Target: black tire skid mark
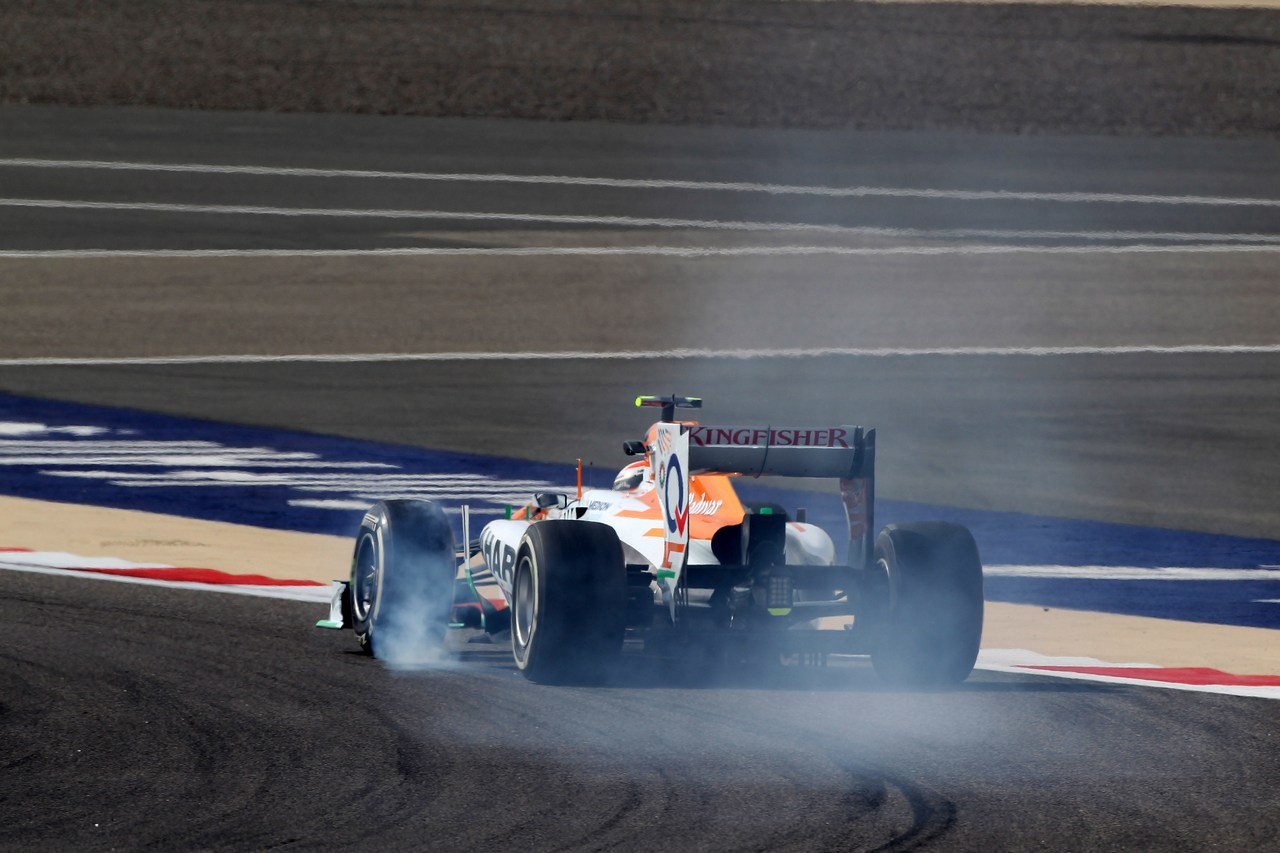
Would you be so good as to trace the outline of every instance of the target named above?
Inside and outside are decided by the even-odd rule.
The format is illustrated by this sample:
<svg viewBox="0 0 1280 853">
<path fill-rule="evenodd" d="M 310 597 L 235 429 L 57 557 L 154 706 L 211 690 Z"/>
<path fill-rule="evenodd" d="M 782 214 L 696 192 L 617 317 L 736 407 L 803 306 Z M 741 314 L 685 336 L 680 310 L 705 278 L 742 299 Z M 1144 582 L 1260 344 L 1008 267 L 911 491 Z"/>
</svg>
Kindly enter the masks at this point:
<svg viewBox="0 0 1280 853">
<path fill-rule="evenodd" d="M 336 704 L 335 697 L 349 695 L 351 669 L 331 669 L 321 661 L 299 667 L 275 666 L 277 628 L 239 625 L 236 643 L 209 644 L 208 630 L 227 629 L 215 618 L 165 607 L 175 590 L 136 596 L 160 602 L 160 609 L 101 606 L 95 601 L 80 607 L 60 602 L 56 594 L 24 597 L 38 609 L 26 618 L 45 627 L 26 631 L 30 642 L 4 655 L 4 673 L 15 673 L 5 722 L 23 723 L 30 735 L 21 740 L 8 725 L 5 762 L 22 762 L 41 789 L 28 788 L 36 800 L 57 802 L 58 808 L 35 811 L 1 807 L 0 840 L 40 837 L 87 849 L 114 846 L 126 837 L 130 846 L 170 848 L 266 847 L 295 834 L 299 823 L 338 833 L 351 822 L 324 803 L 351 797 L 352 783 L 339 757 L 352 754 L 345 744 L 312 743 L 308 733 L 323 729 L 325 717 L 357 718 L 345 728 L 359 731 L 366 750 L 377 745 L 372 763 L 399 768 L 385 779 L 369 774 L 366 791 L 355 790 L 357 804 L 390 803 L 378 817 L 381 832 L 414 819 L 431 800 L 434 785 L 401 784 L 404 776 L 433 779 L 451 769 L 446 756 L 423 756 L 417 739 L 396 726 L 395 720 Z M 41 756 L 77 743 L 92 760 L 50 762 Z M 220 596 L 198 595 L 194 610 L 217 609 Z M 315 799 L 294 796 L 299 787 L 319 792 Z M 85 581 L 83 591 L 96 591 L 99 581 Z M 70 709 L 83 709 L 75 719 L 65 719 Z M 39 579 L 55 589 L 58 580 Z"/>
<path fill-rule="evenodd" d="M 857 849 L 890 853 L 918 849 L 942 838 L 955 823 L 958 811 L 956 804 L 941 793 L 874 764 L 840 756 L 838 751 L 828 760 L 846 776 L 845 790 L 835 798 L 844 818 L 843 825 L 809 832 L 794 826 L 778 837 L 773 837 L 753 848 L 762 851 L 789 849 L 805 850 L 824 849 Z M 789 747 L 799 756 L 816 744 L 823 744 L 827 737 L 804 726 L 792 725 L 777 742 L 783 752 Z M 700 718 L 717 718 L 726 726 L 739 726 L 740 721 L 719 712 L 699 710 Z M 889 838 L 876 846 L 858 840 L 882 836 L 887 830 Z M 895 799 L 903 800 L 909 816 L 896 807 Z M 813 770 L 808 764 L 799 768 L 801 775 Z"/>
<path fill-rule="evenodd" d="M 868 763 L 838 759 L 827 762 L 845 778 L 843 794 L 811 789 L 807 783 L 816 770 L 806 755 L 820 736 L 792 729 L 788 732 L 757 737 L 756 748 L 764 746 L 779 754 L 796 753 L 797 761 L 777 768 L 768 800 L 790 798 L 814 815 L 816 830 L 793 824 L 761 838 L 721 838 L 719 844 L 745 849 L 855 849 L 896 851 L 917 849 L 943 837 L 955 821 L 957 806 L 940 793 Z M 693 826 L 729 805 L 741 807 L 742 802 L 724 802 L 735 793 L 703 785 L 681 773 L 680 761 L 664 766 L 661 755 L 635 755 L 630 746 L 620 745 L 618 753 L 632 779 L 609 794 L 617 809 L 571 838 L 560 838 L 552 849 L 604 849 L 635 846 L 637 827 L 678 827 L 683 822 Z M 617 712 L 578 717 L 574 731 L 586 742 L 605 742 L 617 734 L 617 726 L 607 721 L 627 715 L 647 716 L 655 712 L 681 714 L 670 707 L 665 697 L 648 702 L 631 697 L 613 701 Z M 565 805 L 581 814 L 582 804 L 576 791 L 568 791 L 542 804 L 548 810 L 486 839 L 486 843 L 514 844 L 563 827 Z M 506 716 L 516 727 L 535 732 L 544 727 L 545 719 L 529 710 L 528 696 L 507 695 L 488 705 L 485 711 Z M 700 721 L 715 720 L 722 732 L 740 731 L 743 720 L 700 708 L 696 713 Z M 696 840 L 684 835 L 684 842 L 704 847 L 709 836 Z M 825 814 L 839 818 L 835 826 L 821 819 Z M 561 688 L 530 688 L 556 695 Z M 635 779 L 649 780 L 641 787 Z"/>
</svg>

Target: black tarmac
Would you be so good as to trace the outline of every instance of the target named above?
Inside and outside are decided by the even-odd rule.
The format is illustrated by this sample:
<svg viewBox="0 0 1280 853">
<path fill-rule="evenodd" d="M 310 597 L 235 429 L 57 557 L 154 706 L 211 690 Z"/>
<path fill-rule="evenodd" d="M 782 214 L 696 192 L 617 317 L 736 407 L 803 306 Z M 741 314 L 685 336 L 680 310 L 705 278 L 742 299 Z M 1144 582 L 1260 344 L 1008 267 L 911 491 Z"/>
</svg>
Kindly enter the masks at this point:
<svg viewBox="0 0 1280 853">
<path fill-rule="evenodd" d="M 932 850 L 1280 849 L 1275 793 L 1280 784 L 1280 706 L 1275 701 L 981 673 L 952 693 L 886 691 L 864 666 L 716 673 L 696 659 L 672 670 L 634 658 L 604 687 L 544 687 L 524 681 L 501 644 L 460 643 L 457 667 L 399 673 L 358 654 L 351 635 L 314 630 L 319 608 L 298 603 L 5 572 L 0 590 L 0 847 L 7 849 L 571 849 Z M 890 497 L 1275 536 L 1280 355 L 945 356 L 132 366 L 0 366 L 0 390 L 500 455 L 618 464 L 615 446 L 644 420 L 626 406 L 636 392 L 702 393 L 721 421 L 858 419 L 882 428 L 883 492 Z M 1095 254 L 1079 257 L 1033 252 L 977 262 L 967 256 L 815 259 L 521 258 L 0 258 L 0 296 L 7 313 L 0 358 L 262 353 L 649 348 L 826 346 L 843 345 L 880 347 L 1273 343 L 1275 253 Z M 1261 142 L 787 134 L 503 123 L 4 108 L 0 156 L 782 181 L 841 185 L 1073 189 L 1277 197 L 1276 176 Z M 528 190 L 374 181 L 337 184 L 180 180 L 144 173 L 0 167 L 7 197 L 323 206 L 619 213 L 742 218 L 937 228 L 938 205 L 901 200 L 783 211 L 768 199 L 673 193 L 594 195 L 579 187 Z M 305 229 L 262 216 L 113 215 L 102 211 L 0 208 L 0 249 L 372 247 L 390 245 L 611 245 L 635 236 L 615 229 L 340 223 Z M 1095 211 L 1113 230 L 1183 230 L 1188 213 L 1134 204 L 1071 208 L 1086 225 Z M 1013 230 L 1060 214 L 1051 203 L 957 207 L 945 217 Z M 1274 212 L 1209 209 L 1197 231 L 1277 233 Z M 970 245 L 973 239 L 935 234 L 902 238 L 900 245 Z"/>
</svg>

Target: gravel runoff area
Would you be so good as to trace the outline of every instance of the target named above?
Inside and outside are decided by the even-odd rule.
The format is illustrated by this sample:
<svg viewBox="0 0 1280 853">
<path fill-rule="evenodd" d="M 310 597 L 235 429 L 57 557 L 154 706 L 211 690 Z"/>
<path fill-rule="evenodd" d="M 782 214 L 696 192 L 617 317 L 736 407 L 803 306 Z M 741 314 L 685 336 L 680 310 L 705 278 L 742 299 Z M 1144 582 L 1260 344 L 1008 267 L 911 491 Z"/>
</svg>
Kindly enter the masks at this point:
<svg viewBox="0 0 1280 853">
<path fill-rule="evenodd" d="M 1280 11 L 1176 7 L 705 0 L 0 0 L 0 102 L 81 105 L 138 105 L 204 109 L 333 112 L 820 128 L 961 130 L 1023 133 L 1280 135 Z"/>
</svg>

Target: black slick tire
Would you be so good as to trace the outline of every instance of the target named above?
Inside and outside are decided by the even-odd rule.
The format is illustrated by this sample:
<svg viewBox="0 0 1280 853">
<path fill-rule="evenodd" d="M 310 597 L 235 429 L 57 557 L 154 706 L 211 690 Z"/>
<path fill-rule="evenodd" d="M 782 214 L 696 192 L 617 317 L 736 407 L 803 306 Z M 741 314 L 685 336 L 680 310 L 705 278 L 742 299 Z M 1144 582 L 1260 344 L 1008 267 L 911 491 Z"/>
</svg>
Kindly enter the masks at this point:
<svg viewBox="0 0 1280 853">
<path fill-rule="evenodd" d="M 969 530 L 959 525 L 941 522 L 922 522 L 887 526 L 876 539 L 875 563 L 880 575 L 880 594 L 876 614 L 877 630 L 871 658 L 877 673 L 888 683 L 923 687 L 952 685 L 962 682 L 972 671 L 980 646 L 984 611 L 982 569 L 977 547 Z"/>
<path fill-rule="evenodd" d="M 547 520 L 530 525 L 519 547 L 514 575 L 511 614 L 512 653 L 517 667 L 530 680 L 553 683 L 599 680 L 620 654 L 625 628 L 626 596 L 626 572 L 621 544 L 613 529 L 600 523 L 569 520 Z"/>
<path fill-rule="evenodd" d="M 375 504 L 365 515 L 356 538 L 348 603 L 357 640 L 365 651 L 393 663 L 419 663 L 440 656 L 454 598 L 455 556 L 452 528 L 442 508 L 426 500 L 391 500 Z"/>
</svg>

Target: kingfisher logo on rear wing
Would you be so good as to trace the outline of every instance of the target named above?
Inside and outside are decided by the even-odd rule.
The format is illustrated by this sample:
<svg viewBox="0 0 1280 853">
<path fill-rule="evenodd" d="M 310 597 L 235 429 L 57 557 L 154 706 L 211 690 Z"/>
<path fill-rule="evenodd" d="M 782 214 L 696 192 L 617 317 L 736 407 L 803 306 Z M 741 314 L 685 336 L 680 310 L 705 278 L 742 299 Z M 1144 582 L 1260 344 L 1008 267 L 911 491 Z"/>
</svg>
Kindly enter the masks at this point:
<svg viewBox="0 0 1280 853">
<path fill-rule="evenodd" d="M 860 476 L 866 459 L 867 432 L 858 426 L 797 427 L 777 428 L 769 427 L 688 425 L 686 434 L 689 441 L 689 467 L 691 472 L 713 472 L 727 474 L 849 479 Z"/>
<path fill-rule="evenodd" d="M 843 426 L 819 428 L 724 427 L 694 425 L 689 428 L 690 447 L 757 447 L 762 446 L 832 448 L 851 448 L 857 428 Z"/>
</svg>

